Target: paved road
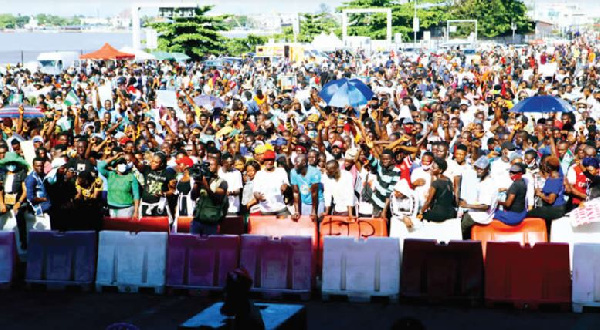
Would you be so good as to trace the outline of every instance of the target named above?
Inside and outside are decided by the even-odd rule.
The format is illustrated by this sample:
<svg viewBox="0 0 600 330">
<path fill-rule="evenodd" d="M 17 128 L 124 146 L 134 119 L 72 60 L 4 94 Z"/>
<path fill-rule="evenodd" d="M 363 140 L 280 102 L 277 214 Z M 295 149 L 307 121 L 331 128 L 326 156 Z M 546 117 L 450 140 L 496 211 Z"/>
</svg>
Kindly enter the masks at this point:
<svg viewBox="0 0 600 330">
<path fill-rule="evenodd" d="M 0 329 L 5 330 L 36 329 L 92 329 L 104 329 L 107 325 L 117 322 L 128 322 L 136 325 L 144 330 L 159 329 L 175 329 L 180 324 L 214 302 L 216 298 L 180 296 L 159 296 L 147 294 L 56 292 L 14 290 L 0 292 Z M 428 329 L 507 329 L 514 330 L 557 329 L 596 330 L 600 329 L 600 314 L 596 313 L 575 314 L 567 313 L 544 313 L 532 311 L 522 311 L 474 308 L 377 303 L 363 304 L 355 304 L 344 302 L 331 302 L 325 303 L 315 300 L 307 303 L 308 329 L 388 329 L 395 320 L 404 316 L 412 316 L 421 319 Z"/>
</svg>

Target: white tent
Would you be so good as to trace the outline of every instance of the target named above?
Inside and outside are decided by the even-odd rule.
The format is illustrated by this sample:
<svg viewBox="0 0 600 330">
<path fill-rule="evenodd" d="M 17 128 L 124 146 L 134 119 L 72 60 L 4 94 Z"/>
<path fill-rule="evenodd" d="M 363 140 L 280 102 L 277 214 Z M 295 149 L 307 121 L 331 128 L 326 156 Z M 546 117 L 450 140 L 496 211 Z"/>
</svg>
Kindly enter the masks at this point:
<svg viewBox="0 0 600 330">
<path fill-rule="evenodd" d="M 333 32 L 328 35 L 323 32 L 319 35 L 315 37 L 311 45 L 313 48 L 323 51 L 332 51 L 344 47 L 343 43 Z"/>
<path fill-rule="evenodd" d="M 149 53 L 145 52 L 141 50 L 137 50 L 131 47 L 124 47 L 118 50 L 125 53 L 134 54 L 135 54 L 135 60 L 154 60 L 155 56 Z"/>
</svg>

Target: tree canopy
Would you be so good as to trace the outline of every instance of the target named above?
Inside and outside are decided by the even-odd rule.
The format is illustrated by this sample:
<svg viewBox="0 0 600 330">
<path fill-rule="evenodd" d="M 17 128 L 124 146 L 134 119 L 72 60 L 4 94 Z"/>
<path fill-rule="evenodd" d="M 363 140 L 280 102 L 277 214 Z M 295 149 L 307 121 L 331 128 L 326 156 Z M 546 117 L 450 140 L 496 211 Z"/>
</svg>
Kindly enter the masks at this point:
<svg viewBox="0 0 600 330">
<path fill-rule="evenodd" d="M 511 34 L 511 20 L 517 24 L 517 31 L 522 33 L 531 31 L 530 21 L 526 15 L 527 11 L 526 7 L 521 0 L 460 0 L 456 1 L 438 0 L 418 0 L 417 13 L 422 30 L 445 26 L 447 20 L 477 19 L 479 34 L 489 38 Z M 405 40 L 412 39 L 412 25 L 414 14 L 414 2 L 400 4 L 390 0 L 355 0 L 342 4 L 337 10 L 356 8 L 392 8 L 392 25 L 393 33 L 402 33 Z M 366 36 L 375 39 L 384 39 L 386 35 L 386 14 L 353 14 L 349 18 L 348 34 L 352 36 Z"/>
<path fill-rule="evenodd" d="M 159 34 L 158 41 L 158 49 L 169 52 L 184 52 L 193 59 L 197 59 L 210 54 L 216 54 L 225 50 L 225 46 L 224 39 L 220 32 L 228 30 L 225 23 L 226 15 L 214 16 L 206 15 L 212 8 L 212 6 L 203 6 L 196 8 L 194 17 L 173 17 L 171 22 L 150 23 L 150 26 L 156 30 Z"/>
</svg>

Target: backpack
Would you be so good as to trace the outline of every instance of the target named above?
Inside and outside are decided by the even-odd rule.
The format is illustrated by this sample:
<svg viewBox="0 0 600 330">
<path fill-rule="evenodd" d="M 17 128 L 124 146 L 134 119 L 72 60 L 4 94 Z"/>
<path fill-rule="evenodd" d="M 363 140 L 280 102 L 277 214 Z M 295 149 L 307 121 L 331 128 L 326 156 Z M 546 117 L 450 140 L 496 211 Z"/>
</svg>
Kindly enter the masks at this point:
<svg viewBox="0 0 600 330">
<path fill-rule="evenodd" d="M 223 220 L 227 214 L 229 206 L 229 201 L 227 195 L 223 196 L 221 203 L 216 204 L 208 195 L 206 192 L 201 192 L 200 196 L 197 199 L 193 214 L 193 221 L 197 221 L 203 224 L 220 224 Z M 219 178 L 215 183 L 216 187 L 220 186 L 222 179 Z"/>
</svg>

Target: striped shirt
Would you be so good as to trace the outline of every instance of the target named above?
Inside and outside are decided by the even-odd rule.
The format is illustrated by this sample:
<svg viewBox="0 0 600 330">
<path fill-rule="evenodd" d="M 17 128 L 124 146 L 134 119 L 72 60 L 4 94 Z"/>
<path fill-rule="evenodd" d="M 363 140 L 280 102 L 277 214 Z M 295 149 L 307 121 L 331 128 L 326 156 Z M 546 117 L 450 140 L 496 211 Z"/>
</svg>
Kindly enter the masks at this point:
<svg viewBox="0 0 600 330">
<path fill-rule="evenodd" d="M 373 169 L 375 169 L 376 175 L 376 180 L 374 180 L 372 200 L 374 209 L 374 213 L 384 209 L 386 200 L 392 192 L 394 187 L 400 178 L 400 169 L 392 165 L 387 168 L 384 168 L 379 160 L 370 155 L 369 160 Z"/>
</svg>

